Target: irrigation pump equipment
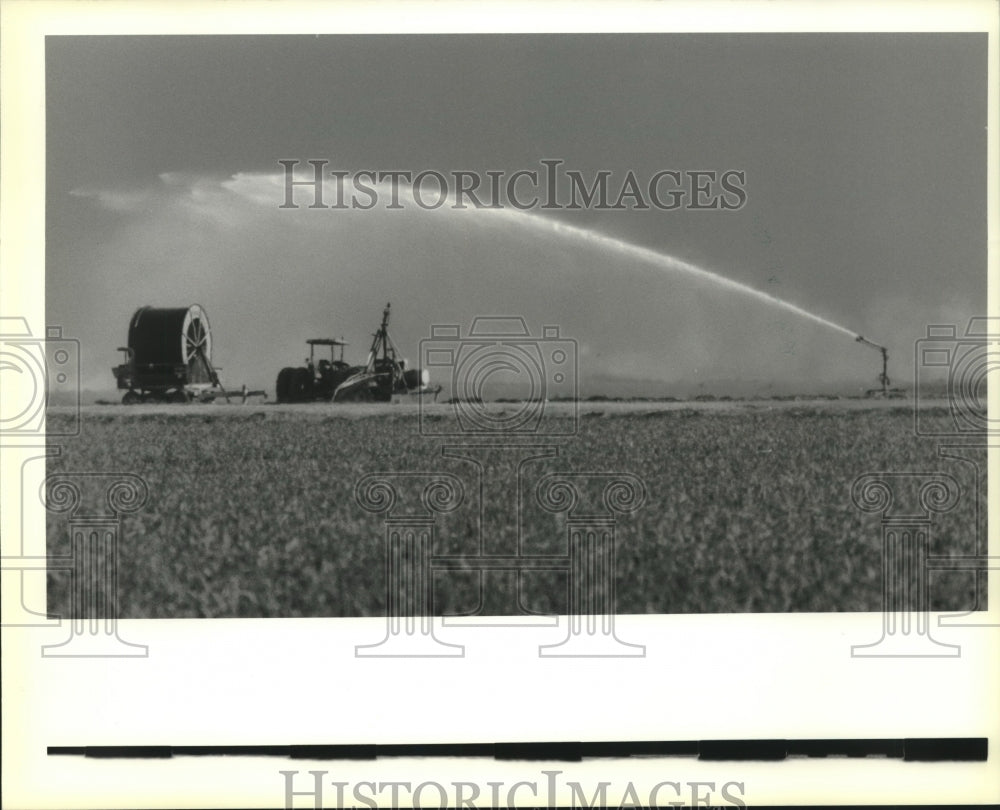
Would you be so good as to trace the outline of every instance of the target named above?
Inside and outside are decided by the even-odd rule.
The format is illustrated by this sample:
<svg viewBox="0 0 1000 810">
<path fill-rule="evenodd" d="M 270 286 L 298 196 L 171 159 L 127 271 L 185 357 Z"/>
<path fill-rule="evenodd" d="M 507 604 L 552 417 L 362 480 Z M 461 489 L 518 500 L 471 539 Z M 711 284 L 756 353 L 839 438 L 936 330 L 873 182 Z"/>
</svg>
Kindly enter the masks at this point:
<svg viewBox="0 0 1000 810">
<path fill-rule="evenodd" d="M 437 394 L 441 387 L 431 388 L 428 370 L 407 367 L 388 332 L 390 305 L 386 304 L 378 330 L 374 334 L 365 365 L 351 366 L 343 360 L 343 347 L 349 345 L 343 341 L 331 338 L 313 338 L 306 341 L 311 350 L 305 366 L 283 368 L 278 374 L 276 385 L 278 403 L 294 403 L 316 401 L 373 401 L 390 402 L 395 395 L 408 394 Z M 316 362 L 315 346 L 330 346 L 330 359 L 323 358 Z"/>
<path fill-rule="evenodd" d="M 882 370 L 878 377 L 881 387 L 881 396 L 886 397 L 889 395 L 889 390 L 890 380 L 887 373 L 887 367 L 888 357 L 887 348 L 871 341 L 858 334 L 856 341 L 879 351 L 882 356 Z M 880 392 L 877 391 L 869 391 L 869 396 Z"/>
<path fill-rule="evenodd" d="M 188 403 L 193 401 L 210 402 L 220 396 L 230 402 L 230 395 L 223 386 L 212 360 L 212 335 L 207 314 L 201 306 L 194 304 L 187 307 L 169 308 L 141 307 L 135 311 L 129 323 L 127 346 L 118 348 L 124 355 L 123 363 L 112 368 L 119 389 L 125 391 L 122 402 L 127 405 L 150 402 Z M 244 403 L 249 396 L 267 396 L 263 391 L 249 391 L 244 385 L 240 395 Z"/>
</svg>

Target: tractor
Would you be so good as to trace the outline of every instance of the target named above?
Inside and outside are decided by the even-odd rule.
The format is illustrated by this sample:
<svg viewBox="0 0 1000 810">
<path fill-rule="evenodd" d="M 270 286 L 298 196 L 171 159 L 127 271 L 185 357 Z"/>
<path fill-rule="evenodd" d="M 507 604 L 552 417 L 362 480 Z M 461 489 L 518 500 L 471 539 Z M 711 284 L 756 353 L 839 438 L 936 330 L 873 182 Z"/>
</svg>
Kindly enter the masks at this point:
<svg viewBox="0 0 1000 810">
<path fill-rule="evenodd" d="M 390 401 L 394 395 L 434 393 L 435 397 L 440 390 L 430 388 L 428 371 L 421 369 L 407 369 L 405 360 L 401 358 L 388 332 L 391 304 L 386 304 L 379 329 L 374 334 L 366 364 L 362 366 L 351 366 L 343 360 L 345 341 L 331 338 L 313 338 L 306 341 L 311 350 L 305 366 L 281 368 L 276 381 L 276 398 L 279 403 L 296 403 L 316 401 Z M 330 357 L 316 360 L 317 346 L 329 346 Z"/>
</svg>

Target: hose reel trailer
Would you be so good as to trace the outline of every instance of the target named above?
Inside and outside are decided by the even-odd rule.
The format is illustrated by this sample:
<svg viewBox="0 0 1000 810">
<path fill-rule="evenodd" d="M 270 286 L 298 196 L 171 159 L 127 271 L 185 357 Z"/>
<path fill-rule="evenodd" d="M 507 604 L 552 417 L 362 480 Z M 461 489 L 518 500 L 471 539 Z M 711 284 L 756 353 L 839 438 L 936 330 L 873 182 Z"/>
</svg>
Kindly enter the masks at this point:
<svg viewBox="0 0 1000 810">
<path fill-rule="evenodd" d="M 127 346 L 118 348 L 124 353 L 124 363 L 112 369 L 119 389 L 125 391 L 122 401 L 125 405 L 149 401 L 168 402 L 212 401 L 218 396 L 229 397 L 212 362 L 212 339 L 210 323 L 207 314 L 199 304 L 181 308 L 160 308 L 145 306 L 136 310 L 129 323 Z M 249 392 L 244 385 L 242 392 L 244 401 L 248 396 L 265 392 Z"/>
</svg>

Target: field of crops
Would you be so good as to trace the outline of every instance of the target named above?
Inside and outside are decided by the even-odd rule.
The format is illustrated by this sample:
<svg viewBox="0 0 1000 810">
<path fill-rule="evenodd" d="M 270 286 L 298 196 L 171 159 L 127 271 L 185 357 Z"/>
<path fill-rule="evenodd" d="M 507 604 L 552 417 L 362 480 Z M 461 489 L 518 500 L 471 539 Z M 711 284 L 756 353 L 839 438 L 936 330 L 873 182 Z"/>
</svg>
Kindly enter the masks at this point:
<svg viewBox="0 0 1000 810">
<path fill-rule="evenodd" d="M 49 471 L 134 472 L 149 485 L 146 507 L 123 518 L 118 579 L 121 617 L 279 617 L 383 615 L 386 607 L 385 516 L 364 510 L 355 498 L 355 485 L 368 473 L 450 473 L 465 484 L 465 499 L 459 507 L 438 517 L 434 554 L 475 554 L 481 546 L 530 554 L 566 554 L 565 517 L 542 510 L 532 497 L 534 484 L 547 472 L 630 473 L 643 482 L 648 497 L 640 510 L 617 517 L 617 609 L 619 613 L 881 610 L 881 529 L 878 515 L 861 512 L 851 501 L 851 485 L 864 472 L 946 472 L 960 483 L 963 495 L 954 509 L 933 519 L 931 555 L 975 554 L 977 513 L 985 515 L 985 484 L 977 498 L 973 466 L 940 456 L 934 442 L 914 436 L 912 409 L 902 402 L 898 408 L 783 407 L 637 409 L 593 406 L 581 414 L 576 436 L 533 440 L 534 445 L 558 448 L 553 455 L 519 463 L 526 450 L 478 450 L 480 465 L 441 453 L 443 445 L 463 445 L 461 439 L 421 435 L 415 410 L 361 409 L 198 406 L 157 409 L 91 408 L 83 415 L 81 435 L 60 441 L 62 453 L 49 462 Z M 479 603 L 479 576 L 473 569 L 434 572 L 434 610 L 449 613 L 474 611 Z M 566 612 L 567 573 L 553 570 L 522 573 L 520 601 L 527 610 Z M 953 573 L 932 578 L 932 608 L 958 610 L 974 607 L 974 581 L 971 574 Z M 70 583 L 67 571 L 51 571 L 48 578 L 49 610 L 66 612 Z M 49 554 L 69 553 L 66 515 L 48 515 Z M 513 589 L 518 578 L 509 574 L 486 582 Z M 71 416 L 52 412 L 48 422 L 57 428 Z M 442 404 L 437 425 L 453 418 Z M 924 417 L 947 420 L 945 410 Z"/>
</svg>

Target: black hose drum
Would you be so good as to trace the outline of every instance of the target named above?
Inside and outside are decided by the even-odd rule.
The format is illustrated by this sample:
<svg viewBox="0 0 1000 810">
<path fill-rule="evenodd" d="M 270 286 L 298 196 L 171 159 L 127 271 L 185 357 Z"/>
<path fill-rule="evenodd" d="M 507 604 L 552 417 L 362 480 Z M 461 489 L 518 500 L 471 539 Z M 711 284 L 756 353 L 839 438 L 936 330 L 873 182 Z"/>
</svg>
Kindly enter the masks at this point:
<svg viewBox="0 0 1000 810">
<path fill-rule="evenodd" d="M 129 358 L 133 376 L 131 383 L 137 388 L 147 389 L 193 385 L 211 385 L 216 378 L 211 362 L 211 332 L 208 318 L 201 306 L 196 304 L 185 308 L 157 308 L 146 306 L 137 309 L 129 323 L 128 336 Z"/>
</svg>

